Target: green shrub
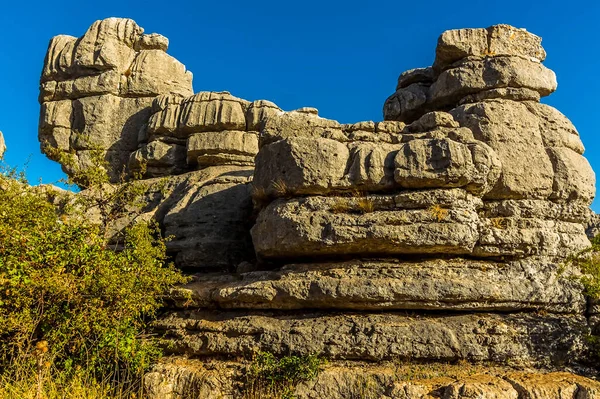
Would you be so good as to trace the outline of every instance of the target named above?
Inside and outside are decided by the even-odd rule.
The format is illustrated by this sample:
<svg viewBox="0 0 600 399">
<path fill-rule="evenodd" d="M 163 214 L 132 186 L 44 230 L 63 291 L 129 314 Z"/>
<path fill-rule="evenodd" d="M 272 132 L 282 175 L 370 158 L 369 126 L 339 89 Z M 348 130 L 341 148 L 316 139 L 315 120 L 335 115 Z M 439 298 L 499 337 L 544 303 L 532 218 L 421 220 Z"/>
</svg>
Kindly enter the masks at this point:
<svg viewBox="0 0 600 399">
<path fill-rule="evenodd" d="M 580 279 L 585 288 L 586 294 L 591 298 L 596 300 L 600 299 L 600 234 L 591 240 L 591 247 L 574 255 L 569 258 L 569 262 L 578 267 L 583 274 Z"/>
<path fill-rule="evenodd" d="M 255 358 L 249 369 L 248 378 L 244 398 L 249 399 L 259 398 L 268 399 L 290 399 L 294 398 L 293 393 L 294 387 L 300 382 L 314 379 L 318 374 L 325 360 L 315 355 L 299 356 L 285 356 L 277 359 L 273 354 L 266 352 L 259 352 Z"/>
<path fill-rule="evenodd" d="M 140 376 L 161 353 L 156 344 L 144 336 L 146 324 L 162 305 L 162 298 L 173 286 L 186 280 L 166 259 L 165 242 L 156 223 L 139 221 L 132 217 L 117 240 L 108 232 L 110 223 L 126 213 L 131 216 L 142 186 L 132 182 L 119 185 L 110 185 L 101 159 L 98 167 L 87 180 L 94 195 L 87 196 L 58 193 L 28 186 L 22 175 L 6 170 L 0 178 L 0 368 L 3 379 L 27 379 L 27 375 L 34 374 L 38 381 L 50 378 L 59 379 L 81 374 L 99 381 L 119 384 L 140 382 Z M 98 217 L 93 218 L 86 212 L 95 207 Z"/>
<path fill-rule="evenodd" d="M 568 258 L 568 262 L 578 267 L 583 275 L 579 279 L 584 287 L 586 296 L 596 301 L 600 300 L 600 235 L 598 235 L 591 240 L 592 246 Z M 588 341 L 591 357 L 597 361 L 600 360 L 600 336 L 596 335 L 588 335 Z"/>
</svg>

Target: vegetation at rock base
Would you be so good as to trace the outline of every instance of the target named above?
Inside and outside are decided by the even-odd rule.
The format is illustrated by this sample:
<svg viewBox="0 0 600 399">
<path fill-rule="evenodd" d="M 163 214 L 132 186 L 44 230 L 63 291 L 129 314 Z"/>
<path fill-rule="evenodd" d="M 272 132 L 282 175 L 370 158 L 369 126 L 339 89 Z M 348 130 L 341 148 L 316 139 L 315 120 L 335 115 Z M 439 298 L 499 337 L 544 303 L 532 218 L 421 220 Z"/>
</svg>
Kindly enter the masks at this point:
<svg viewBox="0 0 600 399">
<path fill-rule="evenodd" d="M 595 300 L 600 300 L 600 235 L 598 235 L 591 240 L 591 246 L 583 251 L 569 258 L 569 262 L 571 262 L 578 266 L 582 273 L 581 281 L 585 287 L 586 293 L 589 297 Z"/>
<path fill-rule="evenodd" d="M 294 399 L 293 391 L 296 385 L 301 382 L 313 379 L 317 376 L 325 360 L 316 355 L 298 356 L 286 356 L 278 358 L 271 353 L 265 352 L 259 352 L 250 366 L 244 393 L 243 399 Z"/>
<path fill-rule="evenodd" d="M 568 262 L 573 264 L 579 268 L 582 274 L 579 278 L 585 289 L 586 294 L 592 301 L 600 302 L 600 235 L 596 235 L 591 241 L 592 246 L 570 257 Z M 596 335 L 589 335 L 588 340 L 592 351 L 592 355 L 595 359 L 600 360 L 600 336 Z"/>
<path fill-rule="evenodd" d="M 144 334 L 147 322 L 162 305 L 162 297 L 171 287 L 186 280 L 166 259 L 165 243 L 156 224 L 135 218 L 135 200 L 141 189 L 133 182 L 117 186 L 109 185 L 103 162 L 100 158 L 96 167 L 85 176 L 85 187 L 94 190 L 91 196 L 62 193 L 48 187 L 30 187 L 21 173 L 5 169 L 0 180 L 0 396 L 4 398 L 36 398 L 75 397 L 88 398 L 129 397 L 138 392 L 142 374 L 161 353 L 157 345 Z M 110 223 L 125 215 L 128 222 L 117 234 L 110 233 Z"/>
</svg>

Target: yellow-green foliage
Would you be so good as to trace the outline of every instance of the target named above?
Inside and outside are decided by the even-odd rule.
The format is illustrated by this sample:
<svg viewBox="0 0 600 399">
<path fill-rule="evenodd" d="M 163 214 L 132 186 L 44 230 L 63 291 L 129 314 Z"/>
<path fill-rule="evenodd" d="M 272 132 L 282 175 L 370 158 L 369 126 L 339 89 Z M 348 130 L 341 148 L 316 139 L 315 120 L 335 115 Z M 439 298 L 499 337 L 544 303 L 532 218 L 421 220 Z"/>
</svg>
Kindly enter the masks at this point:
<svg viewBox="0 0 600 399">
<path fill-rule="evenodd" d="M 573 264 L 579 268 L 582 273 L 580 279 L 585 289 L 586 294 L 593 300 L 600 300 L 600 235 L 598 235 L 591 240 L 591 247 L 575 255 L 570 257 L 568 262 Z M 589 344 L 595 358 L 600 360 L 600 336 L 593 335 L 589 337 Z"/>
<path fill-rule="evenodd" d="M 31 376 L 17 379 L 13 377 L 9 379 L 5 377 L 0 376 L 0 398 L 5 399 L 139 399 L 143 397 L 143 392 L 137 387 L 120 387 L 124 389 L 115 389 L 108 381 L 100 382 L 83 373 L 79 372 L 69 376 L 57 377 L 57 375 L 46 372 L 39 381 Z M 39 382 L 41 382 L 42 391 L 38 390 Z"/>
<path fill-rule="evenodd" d="M 293 391 L 296 385 L 301 382 L 314 379 L 318 374 L 325 360 L 315 355 L 301 356 L 285 356 L 277 359 L 273 354 L 265 352 L 260 352 L 256 356 L 249 369 L 248 376 L 243 398 L 248 399 L 294 399 Z"/>
<path fill-rule="evenodd" d="M 71 378 L 78 372 L 95 381 L 134 382 L 161 352 L 152 341 L 143 338 L 146 322 L 162 305 L 162 296 L 175 285 L 186 280 L 179 272 L 166 262 L 165 245 L 157 225 L 152 222 L 137 222 L 125 227 L 118 246 L 108 242 L 107 223 L 119 217 L 119 212 L 132 205 L 138 189 L 133 186 L 116 188 L 107 184 L 107 174 L 98 173 L 87 180 L 99 196 L 62 201 L 70 205 L 58 208 L 13 173 L 5 173 L 0 179 L 0 376 L 6 381 L 46 381 Z M 95 222 L 83 214 L 87 205 L 101 208 L 101 217 Z M 45 373 L 50 374 L 47 378 L 41 378 Z"/>
<path fill-rule="evenodd" d="M 587 295 L 593 299 L 600 300 L 600 234 L 591 240 L 591 247 L 569 258 L 569 261 L 578 267 L 583 274 L 581 281 L 585 288 Z"/>
<path fill-rule="evenodd" d="M 436 204 L 429 207 L 428 210 L 433 217 L 439 222 L 440 222 L 446 219 L 448 215 L 449 211 L 438 204 Z"/>
<path fill-rule="evenodd" d="M 506 219 L 499 217 L 495 217 L 497 218 L 492 218 L 490 219 L 491 227 L 497 229 L 506 229 L 507 225 L 507 223 Z"/>
</svg>

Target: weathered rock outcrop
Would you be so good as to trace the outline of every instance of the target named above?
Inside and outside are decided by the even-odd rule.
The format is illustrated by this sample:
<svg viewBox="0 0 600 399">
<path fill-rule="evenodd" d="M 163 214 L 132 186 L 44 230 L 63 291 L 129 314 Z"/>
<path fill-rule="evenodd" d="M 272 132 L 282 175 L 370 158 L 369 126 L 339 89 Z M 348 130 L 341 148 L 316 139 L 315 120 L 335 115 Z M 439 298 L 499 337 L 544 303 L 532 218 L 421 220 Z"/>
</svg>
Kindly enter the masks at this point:
<svg viewBox="0 0 600 399">
<path fill-rule="evenodd" d="M 74 165 L 62 165 L 68 173 L 78 167 L 87 167 L 95 160 L 89 156 L 91 150 L 102 149 L 111 167 L 111 176 L 117 181 L 132 152 L 138 148 L 138 135 L 148 121 L 154 97 L 161 94 L 171 94 L 183 96 L 192 95 L 192 75 L 181 63 L 166 53 L 168 40 L 158 34 L 145 35 L 143 29 L 130 19 L 111 18 L 95 22 L 81 38 L 62 35 L 51 39 L 42 71 L 40 93 L 41 110 L 39 135 L 43 151 L 52 156 L 51 148 L 75 151 L 76 161 Z"/>
<path fill-rule="evenodd" d="M 2 158 L 6 150 L 6 147 L 3 135 L 2 136 L 2 132 L 0 132 L 0 158 Z"/>
<path fill-rule="evenodd" d="M 54 157 L 53 148 L 75 152 L 79 168 L 89 167 L 91 149 L 103 150 L 115 181 L 122 171 L 142 178 L 149 188 L 166 177 L 160 194 L 148 189 L 146 215 L 159 221 L 166 235 L 174 236 L 168 247 L 178 266 L 197 272 L 192 283 L 173 291 L 170 309 L 155 325 L 168 353 L 219 363 L 219 372 L 206 372 L 202 378 L 186 365 L 161 364 L 146 379 L 152 398 L 236 397 L 242 365 L 217 359 L 248 359 L 259 350 L 285 356 L 318 353 L 336 362 L 353 361 L 355 366 L 330 367 L 315 381 L 296 387 L 298 398 L 348 398 L 361 379 L 357 363 L 375 377 L 373 398 L 526 398 L 599 398 L 598 384 L 569 374 L 527 375 L 512 371 L 446 380 L 402 382 L 364 363 L 411 359 L 420 362 L 491 362 L 503 366 L 594 372 L 586 336 L 597 331 L 600 310 L 586 298 L 578 270 L 564 262 L 568 256 L 590 245 L 586 234 L 595 187 L 595 175 L 585 157 L 578 131 L 561 112 L 538 101 L 558 87 L 554 73 L 541 64 L 546 57 L 539 36 L 506 25 L 443 32 L 438 42 L 434 65 L 401 73 L 395 92 L 384 104 L 384 121 L 343 124 L 319 116 L 317 109 L 305 107 L 286 113 L 268 100 L 246 101 L 225 92 L 191 92 L 191 75 L 184 66 L 165 53 L 169 40 L 157 34 L 147 35 L 130 19 L 110 19 L 96 22 L 81 39 L 60 35 L 51 41 L 42 76 L 40 134 L 44 149 Z M 64 165 L 69 174 L 74 165 Z"/>
<path fill-rule="evenodd" d="M 108 163 L 108 172 L 114 182 L 119 183 L 123 176 L 133 175 L 146 179 L 149 189 L 145 197 L 147 214 L 157 219 L 167 235 L 175 237 L 167 245 L 178 266 L 185 268 L 231 270 L 240 262 L 254 258 L 249 232 L 252 207 L 249 184 L 253 173 L 254 157 L 258 151 L 258 126 L 268 114 L 282 112 L 273 104 L 266 101 L 249 102 L 235 97 L 226 92 L 215 93 L 203 92 L 193 95 L 191 73 L 178 61 L 167 54 L 168 40 L 159 34 L 144 34 L 142 28 L 130 19 L 110 18 L 95 22 L 81 38 L 58 36 L 51 40 L 43 67 L 40 90 L 41 109 L 39 135 L 43 151 L 52 158 L 58 158 L 57 150 L 74 154 L 74 162 L 64 162 L 63 169 L 72 176 L 99 161 L 93 156 L 99 149 Z M 164 195 L 159 195 L 153 188 L 159 177 L 168 177 Z"/>
<path fill-rule="evenodd" d="M 348 361 L 336 361 L 328 364 L 314 380 L 300 383 L 293 391 L 294 397 L 300 399 L 340 398 L 427 399 L 441 398 L 448 399 L 511 399 L 528 398 L 537 399 L 554 398 L 569 399 L 596 398 L 600 393 L 600 383 L 568 373 L 554 372 L 548 373 L 531 370 L 520 370 L 491 366 L 448 365 L 442 363 L 420 364 L 406 364 L 390 362 L 375 365 Z M 176 360 L 159 366 L 146 376 L 145 383 L 151 398 L 174 399 L 181 398 L 183 392 L 189 393 L 189 397 L 210 399 L 243 397 L 243 380 L 249 366 L 243 363 L 229 362 L 213 362 L 203 363 L 191 360 Z"/>
</svg>

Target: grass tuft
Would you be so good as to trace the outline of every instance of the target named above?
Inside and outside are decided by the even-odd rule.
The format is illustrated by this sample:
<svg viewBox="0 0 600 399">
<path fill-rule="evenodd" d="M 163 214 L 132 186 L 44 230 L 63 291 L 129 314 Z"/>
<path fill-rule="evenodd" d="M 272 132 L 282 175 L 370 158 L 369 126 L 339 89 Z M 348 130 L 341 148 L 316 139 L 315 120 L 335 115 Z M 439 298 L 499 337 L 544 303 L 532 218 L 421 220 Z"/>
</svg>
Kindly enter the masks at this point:
<svg viewBox="0 0 600 399">
<path fill-rule="evenodd" d="M 437 204 L 430 206 L 428 209 L 429 213 L 438 221 L 436 222 L 441 222 L 445 220 L 447 217 L 449 213 L 449 211 L 438 204 Z"/>
<path fill-rule="evenodd" d="M 277 196 L 282 197 L 287 197 L 291 195 L 291 191 L 286 182 L 282 179 L 277 179 L 279 180 L 272 181 L 271 184 L 274 192 Z"/>
</svg>

